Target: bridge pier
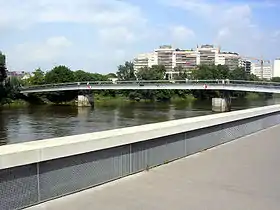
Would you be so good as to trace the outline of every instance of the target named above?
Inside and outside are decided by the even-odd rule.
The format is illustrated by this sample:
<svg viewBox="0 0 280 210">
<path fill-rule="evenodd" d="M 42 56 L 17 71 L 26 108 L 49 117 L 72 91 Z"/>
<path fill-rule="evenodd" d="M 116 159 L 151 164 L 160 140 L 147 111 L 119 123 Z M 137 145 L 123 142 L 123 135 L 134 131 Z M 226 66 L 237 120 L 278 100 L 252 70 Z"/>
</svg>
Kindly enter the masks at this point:
<svg viewBox="0 0 280 210">
<path fill-rule="evenodd" d="M 78 107 L 93 107 L 94 105 L 94 97 L 92 92 L 90 91 L 82 91 L 84 92 L 79 92 L 78 97 Z"/>
<path fill-rule="evenodd" d="M 212 98 L 212 111 L 217 112 L 226 112 L 231 111 L 231 101 L 230 92 L 228 91 L 223 91 L 221 95 L 223 96 L 219 98 Z"/>
</svg>

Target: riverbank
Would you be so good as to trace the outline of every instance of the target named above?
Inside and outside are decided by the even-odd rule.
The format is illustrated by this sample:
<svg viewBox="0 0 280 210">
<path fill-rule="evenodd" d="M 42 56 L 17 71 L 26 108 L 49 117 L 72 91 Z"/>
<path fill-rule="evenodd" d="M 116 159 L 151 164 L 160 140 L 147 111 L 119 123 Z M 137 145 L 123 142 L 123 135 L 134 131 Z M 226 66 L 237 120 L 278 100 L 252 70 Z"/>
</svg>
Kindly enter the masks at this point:
<svg viewBox="0 0 280 210">
<path fill-rule="evenodd" d="M 6 102 L 2 104 L 0 104 L 0 107 L 6 107 L 10 108 L 17 107 L 24 107 L 29 105 L 29 103 L 23 100 L 13 100 Z"/>
<path fill-rule="evenodd" d="M 176 95 L 170 98 L 170 100 L 164 101 L 159 101 L 155 100 L 155 101 L 147 99 L 132 100 L 122 95 L 116 95 L 115 97 L 111 96 L 105 96 L 101 94 L 94 94 L 94 104 L 97 105 L 102 105 L 107 106 L 119 104 L 137 103 L 158 102 L 181 103 L 179 102 L 190 103 L 200 99 L 195 98 L 192 94 L 187 94 L 183 96 L 179 97 L 181 96 Z M 0 107 L 24 107 L 30 105 L 30 103 L 26 101 L 22 100 L 18 99 L 20 100 L 10 100 L 2 104 L 0 104 Z M 55 103 L 48 101 L 45 100 L 43 105 L 73 106 L 77 106 L 77 100 L 66 102 Z M 257 93 L 247 93 L 247 94 L 244 99 L 249 100 L 256 100 L 265 99 L 265 96 Z M 280 94 L 273 94 L 273 98 L 279 98 Z"/>
</svg>

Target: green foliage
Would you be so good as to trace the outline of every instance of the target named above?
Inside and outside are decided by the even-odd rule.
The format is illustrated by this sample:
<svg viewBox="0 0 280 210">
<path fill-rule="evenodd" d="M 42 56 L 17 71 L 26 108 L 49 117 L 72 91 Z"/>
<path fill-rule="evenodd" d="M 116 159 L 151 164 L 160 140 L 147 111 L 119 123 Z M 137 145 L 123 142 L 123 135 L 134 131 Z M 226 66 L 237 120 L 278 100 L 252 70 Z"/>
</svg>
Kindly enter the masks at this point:
<svg viewBox="0 0 280 210">
<path fill-rule="evenodd" d="M 134 68 L 134 64 L 131 62 L 125 62 L 125 64 L 123 65 L 118 66 L 117 77 L 120 80 L 125 81 L 136 80 L 136 78 Z"/>
<path fill-rule="evenodd" d="M 117 75 L 114 73 L 110 73 L 106 75 L 108 79 L 109 78 L 117 78 Z"/>
<path fill-rule="evenodd" d="M 14 100 L 19 99 L 21 98 L 20 93 L 21 82 L 18 78 L 14 77 L 9 77 L 11 78 L 6 79 L 5 83 L 0 87 L 0 103 L 3 104 L 8 104 L 12 102 Z"/>
<path fill-rule="evenodd" d="M 234 69 L 231 73 L 230 71 L 230 75 L 229 79 L 236 80 L 249 80 L 249 74 L 247 73 L 246 72 L 243 68 L 238 68 Z"/>
<path fill-rule="evenodd" d="M 185 71 L 182 66 L 177 66 L 179 67 L 175 67 L 174 70 L 175 72 L 179 72 L 179 74 L 174 76 L 175 81 L 176 80 L 180 80 L 191 79 L 191 75 L 192 71 Z"/>
<path fill-rule="evenodd" d="M 79 71 L 74 72 L 74 79 L 75 77 L 74 81 L 86 82 L 87 81 L 104 81 L 108 80 L 108 76 L 96 73 L 92 73 L 86 72 L 82 70 L 77 70 Z"/>
<path fill-rule="evenodd" d="M 27 81 L 28 85 L 41 85 L 45 84 L 45 73 L 39 68 L 34 71 L 36 72 L 33 72 L 33 76 L 28 79 Z"/>
<path fill-rule="evenodd" d="M 45 78 L 45 83 L 47 84 L 62 83 L 73 82 L 75 81 L 75 77 L 74 72 L 69 69 L 68 67 L 64 66 L 58 66 L 56 67 L 55 67 L 50 71 L 46 73 Z"/>
<path fill-rule="evenodd" d="M 280 77 L 274 77 L 270 80 L 273 82 L 280 82 Z"/>
<path fill-rule="evenodd" d="M 7 76 L 6 67 L 6 58 L 4 54 L 2 54 L 1 50 L 0 53 L 0 82 L 3 82 Z"/>
<path fill-rule="evenodd" d="M 156 65 L 149 68 L 150 67 L 141 68 L 136 74 L 138 80 L 163 80 L 165 75 L 166 70 L 164 66 L 160 65 Z"/>
</svg>

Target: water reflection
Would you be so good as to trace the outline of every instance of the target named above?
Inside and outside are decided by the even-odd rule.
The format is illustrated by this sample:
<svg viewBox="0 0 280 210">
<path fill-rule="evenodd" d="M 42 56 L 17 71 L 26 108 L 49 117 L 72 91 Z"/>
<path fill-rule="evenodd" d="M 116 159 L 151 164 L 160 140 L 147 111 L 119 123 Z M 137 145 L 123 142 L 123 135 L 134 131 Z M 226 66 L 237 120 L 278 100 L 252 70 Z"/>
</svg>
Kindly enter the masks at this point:
<svg viewBox="0 0 280 210">
<path fill-rule="evenodd" d="M 195 101 L 192 103 L 187 102 L 167 103 L 131 103 L 116 105 L 110 105 L 103 106 L 97 105 L 94 109 L 90 108 L 80 108 L 68 106 L 33 106 L 25 108 L 4 109 L 0 110 L 0 144 L 8 144 L 56 137 L 72 135 L 111 129 L 138 125 L 197 116 L 212 114 L 211 109 L 211 100 L 209 101 Z M 272 100 L 256 100 L 252 101 L 246 100 L 233 100 L 233 109 L 235 110 L 279 103 L 280 99 L 274 99 Z"/>
</svg>

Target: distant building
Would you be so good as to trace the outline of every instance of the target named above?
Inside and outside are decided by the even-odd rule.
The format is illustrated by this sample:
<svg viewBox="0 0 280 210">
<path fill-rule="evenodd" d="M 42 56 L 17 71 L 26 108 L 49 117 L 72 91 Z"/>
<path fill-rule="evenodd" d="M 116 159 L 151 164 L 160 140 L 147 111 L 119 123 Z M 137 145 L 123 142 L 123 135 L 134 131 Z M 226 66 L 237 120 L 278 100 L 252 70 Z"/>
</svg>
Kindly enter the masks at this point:
<svg viewBox="0 0 280 210">
<path fill-rule="evenodd" d="M 246 73 L 251 74 L 251 68 L 252 62 L 248 60 L 244 59 L 240 59 L 239 62 L 239 67 L 241 67 L 245 69 Z"/>
<path fill-rule="evenodd" d="M 220 48 L 218 47 L 214 47 L 214 45 L 210 45 L 206 44 L 208 45 L 202 45 L 199 47 L 198 45 L 196 50 L 197 52 L 197 64 L 200 65 L 215 65 L 216 63 L 217 57 L 218 59 L 218 55 L 220 52 Z"/>
<path fill-rule="evenodd" d="M 28 79 L 33 76 L 33 74 L 28 72 L 22 71 L 7 71 L 7 75 L 8 79 L 10 77 L 16 77 L 20 79 L 24 80 Z"/>
<path fill-rule="evenodd" d="M 231 70 L 231 71 L 239 67 L 239 63 L 240 57 L 238 53 L 228 52 L 221 52 L 217 55 L 215 63 L 217 65 L 224 65 L 228 66 L 229 70 Z"/>
<path fill-rule="evenodd" d="M 257 76 L 257 77 L 269 80 L 272 78 L 272 73 L 273 75 L 272 69 L 272 65 L 263 63 L 263 71 L 262 73 L 261 64 L 257 63 L 252 63 L 251 68 L 251 73 Z"/>
<path fill-rule="evenodd" d="M 197 65 L 224 65 L 228 66 L 229 70 L 233 70 L 239 67 L 243 67 L 248 74 L 252 73 L 256 75 L 261 78 L 263 74 L 263 78 L 268 79 L 272 78 L 272 76 L 280 76 L 280 58 L 275 60 L 273 69 L 269 62 L 265 62 L 263 66 L 263 72 L 262 74 L 260 64 L 254 64 L 249 57 L 241 57 L 238 53 L 232 52 L 221 52 L 221 48 L 213 45 L 206 44 L 206 45 L 197 46 L 196 49 L 185 50 L 179 49 L 175 49 L 170 45 L 163 45 L 156 49 L 152 53 L 148 53 L 140 54 L 134 59 L 134 67 L 136 71 L 144 67 L 150 67 L 154 65 L 161 65 L 165 66 L 166 72 L 169 79 L 172 79 L 174 74 L 175 75 L 180 72 L 175 72 L 175 67 L 181 67 L 183 70 L 188 71 L 194 69 L 196 69 Z M 260 60 L 255 58 L 251 58 L 254 60 L 259 62 Z"/>
<path fill-rule="evenodd" d="M 278 58 L 274 60 L 273 71 L 273 77 L 280 77 L 280 58 Z"/>
<path fill-rule="evenodd" d="M 16 77 L 20 78 L 24 77 L 26 73 L 23 71 L 8 71 L 7 73 L 7 77 Z"/>
<path fill-rule="evenodd" d="M 140 54 L 135 58 L 133 62 L 135 71 L 137 72 L 138 71 L 142 68 L 147 67 L 152 67 L 154 65 L 158 65 L 158 62 L 157 53 L 155 52 L 151 53 L 148 53 Z"/>
<path fill-rule="evenodd" d="M 186 71 L 194 69 L 197 65 L 197 52 L 193 50 L 182 50 L 178 49 L 173 52 L 173 68 L 178 67 L 182 67 L 182 69 Z"/>
<path fill-rule="evenodd" d="M 158 48 L 160 49 L 155 49 L 155 53 L 157 53 L 157 64 L 165 66 L 166 71 L 169 72 L 173 71 L 173 66 L 174 68 L 173 61 L 173 52 L 176 50 L 169 45 L 163 45 Z"/>
</svg>

